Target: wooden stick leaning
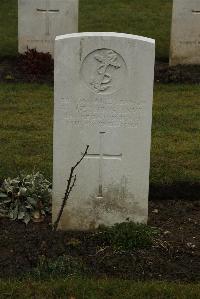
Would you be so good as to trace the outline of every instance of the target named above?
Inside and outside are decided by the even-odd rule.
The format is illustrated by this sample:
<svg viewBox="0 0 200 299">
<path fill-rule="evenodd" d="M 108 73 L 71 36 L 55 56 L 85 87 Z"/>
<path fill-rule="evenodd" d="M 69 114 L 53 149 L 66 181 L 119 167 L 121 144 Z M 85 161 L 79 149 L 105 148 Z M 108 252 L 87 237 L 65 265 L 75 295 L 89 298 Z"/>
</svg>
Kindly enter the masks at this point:
<svg viewBox="0 0 200 299">
<path fill-rule="evenodd" d="M 71 169 L 70 173 L 69 178 L 67 181 L 67 187 L 65 193 L 60 210 L 58 214 L 57 218 L 54 223 L 53 226 L 53 230 L 56 231 L 60 220 L 63 213 L 64 208 L 66 205 L 68 199 L 75 185 L 77 177 L 76 174 L 74 176 L 74 171 L 82 161 L 87 154 L 89 146 L 88 144 L 86 148 L 86 149 L 81 158 Z"/>
</svg>

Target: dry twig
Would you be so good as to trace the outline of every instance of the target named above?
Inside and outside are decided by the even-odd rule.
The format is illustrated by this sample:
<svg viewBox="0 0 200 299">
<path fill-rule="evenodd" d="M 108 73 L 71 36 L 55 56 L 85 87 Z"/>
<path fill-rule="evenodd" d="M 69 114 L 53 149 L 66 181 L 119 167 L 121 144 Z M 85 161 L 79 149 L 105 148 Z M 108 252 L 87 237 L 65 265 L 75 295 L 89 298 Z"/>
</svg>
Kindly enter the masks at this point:
<svg viewBox="0 0 200 299">
<path fill-rule="evenodd" d="M 74 171 L 82 161 L 87 154 L 89 146 L 88 144 L 86 148 L 86 149 L 81 158 L 71 169 L 70 173 L 69 178 L 67 181 L 67 186 L 63 200 L 61 207 L 56 220 L 55 221 L 53 225 L 53 230 L 56 231 L 61 217 L 63 213 L 64 208 L 66 205 L 68 199 L 75 185 L 77 177 L 76 174 L 74 176 Z"/>
</svg>

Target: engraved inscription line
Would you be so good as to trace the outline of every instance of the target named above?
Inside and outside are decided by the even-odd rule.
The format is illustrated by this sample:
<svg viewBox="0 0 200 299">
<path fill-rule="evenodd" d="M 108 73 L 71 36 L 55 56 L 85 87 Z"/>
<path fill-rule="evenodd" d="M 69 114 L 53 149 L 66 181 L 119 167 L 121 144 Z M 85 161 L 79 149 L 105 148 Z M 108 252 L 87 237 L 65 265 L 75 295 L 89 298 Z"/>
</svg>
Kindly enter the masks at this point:
<svg viewBox="0 0 200 299">
<path fill-rule="evenodd" d="M 123 99 L 117 103 L 108 98 L 99 98 L 88 100 L 84 98 L 78 100 L 74 107 L 74 101 L 71 99 L 67 99 L 63 98 L 60 104 L 59 109 L 64 109 L 65 113 L 64 119 L 69 123 L 75 126 L 92 126 L 94 125 L 112 127 L 137 128 L 140 123 L 141 123 L 144 110 L 145 104 L 144 102 L 134 102 L 130 100 Z"/>
<path fill-rule="evenodd" d="M 200 14 L 200 10 L 192 10 L 192 13 L 195 14 Z"/>
</svg>

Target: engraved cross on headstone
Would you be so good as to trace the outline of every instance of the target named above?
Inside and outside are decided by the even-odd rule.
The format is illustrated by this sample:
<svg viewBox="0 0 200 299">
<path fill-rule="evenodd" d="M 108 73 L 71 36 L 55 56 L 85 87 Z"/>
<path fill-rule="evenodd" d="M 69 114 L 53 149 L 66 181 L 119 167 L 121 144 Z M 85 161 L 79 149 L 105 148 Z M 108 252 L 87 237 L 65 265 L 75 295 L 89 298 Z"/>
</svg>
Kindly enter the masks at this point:
<svg viewBox="0 0 200 299">
<path fill-rule="evenodd" d="M 36 8 L 38 9 L 36 9 L 38 13 L 41 13 L 45 15 L 45 20 L 46 28 L 45 35 L 50 35 L 50 16 L 52 16 L 52 15 L 60 12 L 60 10 L 58 9 L 51 9 L 49 8 L 50 6 L 49 0 L 46 0 L 46 9 Z"/>
<path fill-rule="evenodd" d="M 105 154 L 103 151 L 103 137 L 106 132 L 100 132 L 99 135 L 100 135 L 99 148 L 99 154 L 88 154 L 83 158 L 88 159 L 98 159 L 99 161 L 99 182 L 98 193 L 97 198 L 103 198 L 103 160 L 121 160 L 122 158 L 122 154 L 112 155 L 114 154 Z"/>
</svg>

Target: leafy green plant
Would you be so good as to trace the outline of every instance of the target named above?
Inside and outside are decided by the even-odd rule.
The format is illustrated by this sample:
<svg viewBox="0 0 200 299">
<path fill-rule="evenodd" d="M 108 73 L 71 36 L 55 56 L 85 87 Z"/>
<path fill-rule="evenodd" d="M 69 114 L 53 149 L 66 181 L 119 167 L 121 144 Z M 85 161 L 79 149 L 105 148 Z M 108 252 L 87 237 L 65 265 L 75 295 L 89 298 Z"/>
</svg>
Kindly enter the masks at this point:
<svg viewBox="0 0 200 299">
<path fill-rule="evenodd" d="M 158 234 L 158 230 L 154 228 L 148 226 L 144 224 L 139 224 L 129 221 L 117 224 L 109 228 L 103 228 L 104 234 L 105 235 L 101 237 L 105 238 L 105 241 L 110 245 L 116 248 L 116 249 L 129 250 L 140 248 L 141 249 L 150 247 L 153 243 L 153 239 L 156 234 Z"/>
<path fill-rule="evenodd" d="M 78 275 L 82 274 L 85 270 L 85 268 L 83 264 L 79 259 L 75 258 L 65 255 L 55 258 L 51 258 L 51 259 L 44 256 L 40 257 L 36 268 L 33 269 L 30 274 L 32 277 L 40 279 L 56 278 L 60 278 L 69 276 L 74 275 Z"/>
<path fill-rule="evenodd" d="M 50 182 L 46 179 L 44 177 L 40 172 L 36 172 L 29 175 L 22 173 L 17 177 L 13 179 L 9 178 L 5 179 L 0 189 L 0 216 L 8 217 L 13 220 L 20 220 L 27 224 L 31 219 L 36 222 L 42 221 L 47 213 L 50 213 L 51 205 L 51 186 Z"/>
</svg>

